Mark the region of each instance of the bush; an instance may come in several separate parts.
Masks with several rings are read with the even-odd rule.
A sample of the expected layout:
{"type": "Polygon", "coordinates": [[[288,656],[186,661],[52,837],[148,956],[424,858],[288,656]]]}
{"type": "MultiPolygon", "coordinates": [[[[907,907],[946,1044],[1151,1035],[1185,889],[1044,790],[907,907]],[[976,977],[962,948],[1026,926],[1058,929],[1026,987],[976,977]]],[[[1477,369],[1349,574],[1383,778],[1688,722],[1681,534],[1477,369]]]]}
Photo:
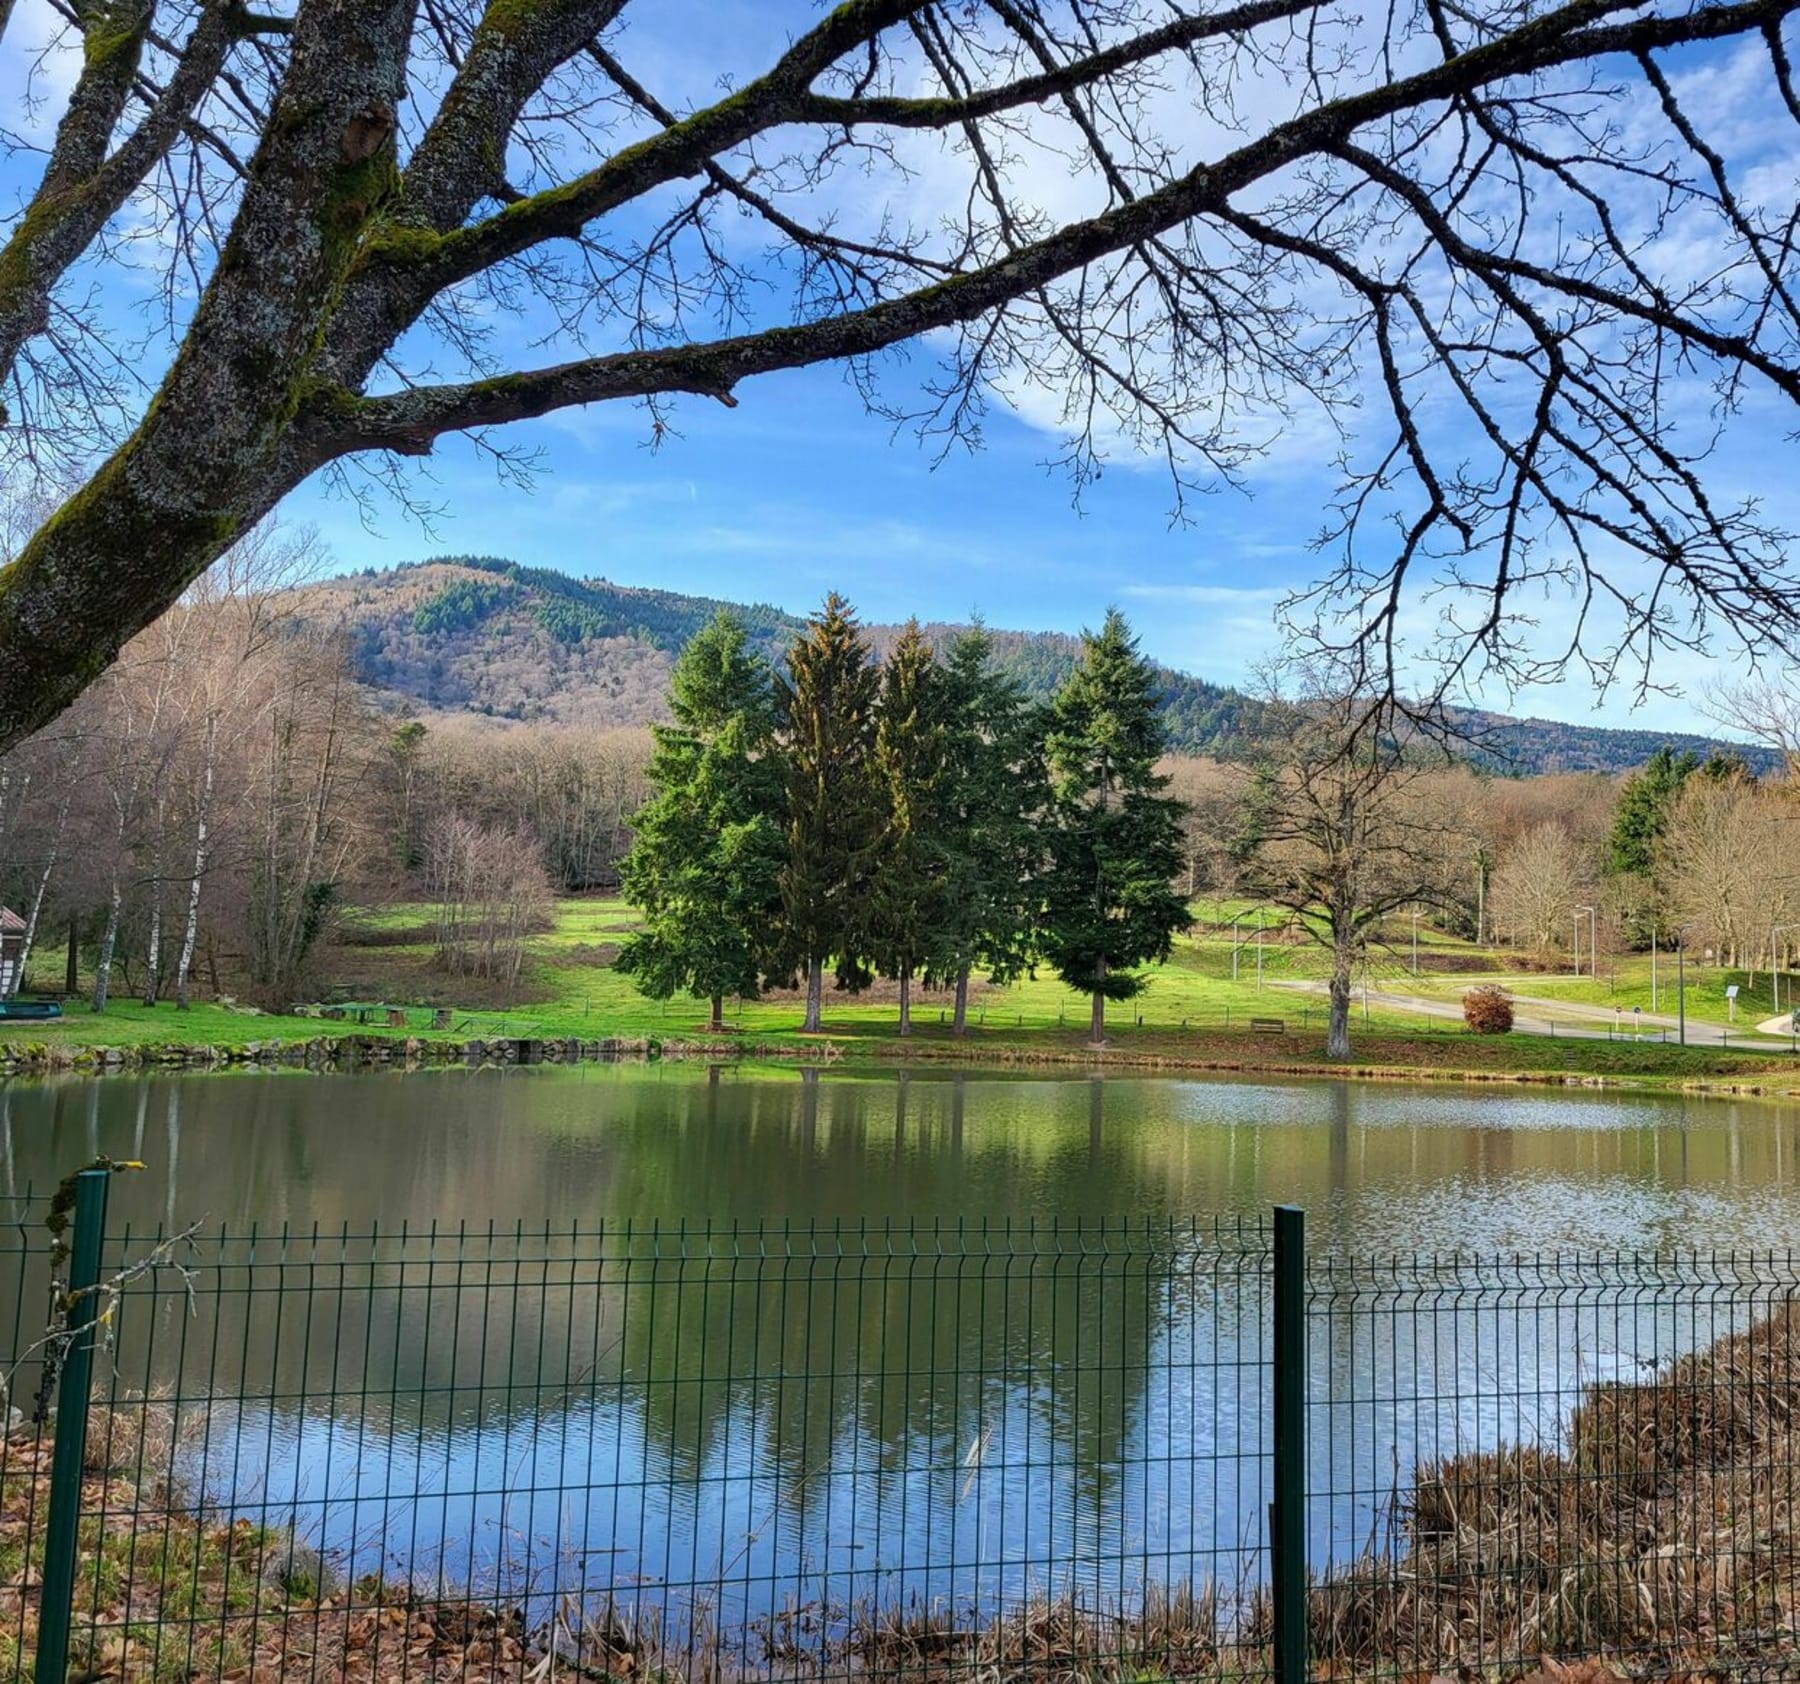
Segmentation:
{"type": "Polygon", "coordinates": [[[1510,1032],[1514,1025],[1513,1003],[1510,995],[1501,987],[1489,984],[1476,987],[1464,993],[1462,1001],[1465,1024],[1474,1033],[1487,1035],[1498,1035],[1510,1032]]]}

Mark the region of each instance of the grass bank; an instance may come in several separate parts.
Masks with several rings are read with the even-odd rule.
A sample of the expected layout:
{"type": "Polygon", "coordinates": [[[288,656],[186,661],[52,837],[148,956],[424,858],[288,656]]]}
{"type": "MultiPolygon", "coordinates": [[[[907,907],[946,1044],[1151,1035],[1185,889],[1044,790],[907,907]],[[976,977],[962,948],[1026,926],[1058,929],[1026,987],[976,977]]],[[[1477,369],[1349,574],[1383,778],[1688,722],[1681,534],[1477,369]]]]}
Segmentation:
{"type": "MultiPolygon", "coordinates": [[[[436,966],[427,906],[398,905],[354,914],[323,968],[332,981],[304,1011],[264,1014],[225,998],[178,1011],[169,1003],[146,1007],[120,990],[102,1016],[75,999],[60,1021],[0,1024],[0,1068],[103,1068],[145,1063],[216,1063],[267,1052],[302,1063],[332,1064],[361,1046],[393,1060],[467,1055],[471,1045],[523,1040],[621,1051],[688,1050],[725,1059],[825,1057],[870,1063],[906,1061],[1327,1074],[1342,1071],[1399,1078],[1723,1084],[1748,1088],[1800,1088],[1800,1064],[1778,1043],[1763,1051],[1574,1036],[1476,1037],[1451,1018],[1428,1016],[1379,999],[1381,988],[1453,1001],[1472,980],[1493,976],[1505,955],[1423,929],[1414,973],[1409,926],[1391,931],[1392,950],[1371,969],[1376,1001],[1354,1013],[1352,1062],[1347,1068],[1324,1058],[1324,1001],[1282,985],[1317,981],[1326,973],[1324,953],[1271,924],[1260,935],[1242,903],[1196,903],[1196,926],[1149,975],[1143,996],[1109,1012],[1109,1047],[1098,1055],[1087,1043],[1085,1002],[1048,974],[974,991],[967,1037],[950,1035],[950,997],[926,991],[915,1004],[915,1036],[899,1039],[892,987],[827,997],[824,1035],[800,1036],[801,1001],[791,993],[727,1004],[728,1034],[708,1036],[701,1002],[645,1000],[612,966],[620,943],[635,925],[634,912],[615,898],[561,902],[552,926],[534,938],[518,988],[506,999],[448,975],[436,966]],[[1280,1030],[1251,1028],[1271,1019],[1280,1030]]],[[[1706,1038],[1708,993],[1689,999],[1696,1040],[1706,1038]]],[[[1520,988],[1556,987],[1549,976],[1519,981],[1520,988]]]]}

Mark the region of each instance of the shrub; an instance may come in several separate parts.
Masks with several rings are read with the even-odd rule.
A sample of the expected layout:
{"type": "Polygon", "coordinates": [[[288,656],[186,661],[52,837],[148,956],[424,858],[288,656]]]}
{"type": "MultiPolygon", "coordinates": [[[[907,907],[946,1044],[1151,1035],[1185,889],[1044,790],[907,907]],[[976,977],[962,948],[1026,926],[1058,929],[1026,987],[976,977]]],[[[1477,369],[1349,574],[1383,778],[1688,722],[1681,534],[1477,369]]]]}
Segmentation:
{"type": "Polygon", "coordinates": [[[1466,1026],[1476,1034],[1497,1035],[1510,1032],[1515,1024],[1512,998],[1503,988],[1490,984],[1471,989],[1462,996],[1463,1013],[1466,1026]]]}

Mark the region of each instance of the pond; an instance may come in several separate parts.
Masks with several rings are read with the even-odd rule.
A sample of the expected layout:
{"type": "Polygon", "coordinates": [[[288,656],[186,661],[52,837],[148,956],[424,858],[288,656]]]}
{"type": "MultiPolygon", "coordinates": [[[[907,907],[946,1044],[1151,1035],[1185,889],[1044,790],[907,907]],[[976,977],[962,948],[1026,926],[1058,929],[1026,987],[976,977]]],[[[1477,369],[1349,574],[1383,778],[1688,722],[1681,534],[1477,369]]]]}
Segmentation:
{"type": "Polygon", "coordinates": [[[281,1516],[343,1568],[476,1586],[542,1612],[568,1595],[648,1598],[668,1620],[742,1627],[780,1612],[924,1598],[1000,1604],[1050,1586],[1128,1602],[1155,1582],[1255,1583],[1267,1479],[1267,1208],[1278,1201],[1306,1208],[1314,1259],[1353,1271],[1314,1289],[1311,1556],[1322,1566],[1379,1541],[1419,1461],[1505,1440],[1555,1439],[1584,1386],[1637,1373],[1742,1323],[1754,1295],[1654,1290],[1617,1264],[1520,1295],[1426,1286],[1358,1296],[1356,1265],[1440,1253],[1785,1252],[1799,1212],[1800,1107],[1655,1094],[1303,1082],[729,1071],[628,1066],[344,1076],[269,1075],[63,1082],[0,1088],[0,1193],[42,1190],[89,1156],[143,1159],[143,1173],[116,1179],[109,1230],[126,1256],[150,1230],[202,1221],[199,1308],[174,1289],[127,1306],[114,1377],[122,1395],[176,1398],[179,1472],[223,1511],[281,1516]]]}
{"type": "Polygon", "coordinates": [[[114,1220],[291,1224],[607,1222],[630,1218],[862,1219],[1082,1217],[1260,1213],[1277,1201],[1307,1208],[1315,1242],[1354,1250],[1787,1245],[1800,1209],[1800,1105],[1601,1090],[1135,1078],[1019,1079],[981,1074],[842,1075],[626,1065],[357,1075],[254,1074],[0,1085],[0,1192],[52,1187],[71,1166],[99,1153],[145,1160],[147,1171],[116,1185],[114,1220]]]}

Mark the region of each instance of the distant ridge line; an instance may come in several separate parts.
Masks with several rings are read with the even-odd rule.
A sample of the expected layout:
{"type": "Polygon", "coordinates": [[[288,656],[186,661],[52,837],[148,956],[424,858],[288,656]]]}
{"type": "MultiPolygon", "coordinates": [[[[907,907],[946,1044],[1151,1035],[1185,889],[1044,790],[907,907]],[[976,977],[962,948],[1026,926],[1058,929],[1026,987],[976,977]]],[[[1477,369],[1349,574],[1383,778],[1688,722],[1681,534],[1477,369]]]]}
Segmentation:
{"type": "MultiPolygon", "coordinates": [[[[349,638],[359,677],[392,712],[462,713],[495,720],[577,723],[599,727],[639,725],[664,719],[667,676],[680,646],[722,607],[740,616],[763,651],[776,660],[803,620],[769,603],[751,604],[577,576],[493,556],[446,555],[324,578],[288,593],[300,618],[341,628],[349,638]]],[[[1487,730],[1487,747],[1464,757],[1490,770],[1518,774],[1558,771],[1620,772],[1639,766],[1658,748],[1739,754],[1756,771],[1772,769],[1776,758],[1766,750],[1694,734],[1583,725],[1468,710],[1487,730]]],[[[1174,752],[1242,759],[1260,706],[1250,695],[1173,668],[1160,667],[1165,722],[1174,752]]],[[[1078,658],[1079,639],[1063,633],[989,627],[998,660],[1034,696],[1047,697],[1078,658]]],[[[898,626],[872,623],[866,628],[879,651],[898,633],[898,626]]],[[[962,627],[934,621],[924,628],[940,644],[962,627]]]]}

